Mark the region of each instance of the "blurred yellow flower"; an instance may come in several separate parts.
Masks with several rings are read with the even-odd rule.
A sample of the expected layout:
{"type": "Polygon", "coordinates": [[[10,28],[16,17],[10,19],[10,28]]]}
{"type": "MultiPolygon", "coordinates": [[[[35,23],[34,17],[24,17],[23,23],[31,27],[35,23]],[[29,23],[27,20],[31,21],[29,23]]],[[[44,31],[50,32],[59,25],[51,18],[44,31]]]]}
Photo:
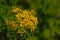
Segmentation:
{"type": "Polygon", "coordinates": [[[28,15],[28,11],[26,10],[24,10],[23,13],[27,15],[28,15]]]}
{"type": "Polygon", "coordinates": [[[35,15],[36,14],[34,10],[32,10],[28,13],[31,15],[35,15]]]}
{"type": "Polygon", "coordinates": [[[14,16],[18,17],[21,15],[17,14],[14,16]]]}
{"type": "Polygon", "coordinates": [[[34,25],[35,24],[31,21],[27,21],[29,22],[26,24],[30,25],[34,25]]]}
{"type": "Polygon", "coordinates": [[[7,20],[5,20],[5,25],[8,25],[9,23],[9,21],[7,20]]]}
{"type": "MultiPolygon", "coordinates": [[[[17,20],[20,23],[20,25],[24,29],[25,26],[27,28],[30,29],[31,32],[35,30],[36,26],[38,24],[38,20],[37,17],[35,17],[35,15],[36,13],[34,12],[34,10],[29,11],[29,10],[23,10],[21,11],[21,9],[18,8],[13,8],[13,11],[12,12],[16,12],[17,14],[16,15],[17,20]],[[21,11],[21,12],[20,11],[21,11]]],[[[18,30],[18,33],[20,33],[23,34],[23,32],[21,31],[21,29],[20,30],[18,30]]],[[[12,23],[14,25],[14,22],[12,23]]]]}
{"type": "Polygon", "coordinates": [[[22,35],[27,32],[26,31],[24,28],[20,28],[17,33],[21,34],[22,35]]]}
{"type": "Polygon", "coordinates": [[[36,25],[38,23],[37,18],[33,18],[33,21],[36,25]]]}
{"type": "Polygon", "coordinates": [[[13,20],[11,23],[13,29],[16,29],[18,27],[18,23],[17,25],[13,20]]]}
{"type": "Polygon", "coordinates": [[[18,17],[17,20],[17,22],[19,22],[23,19],[18,17]]]}
{"type": "Polygon", "coordinates": [[[23,11],[19,8],[15,7],[14,6],[12,12],[17,13],[23,11]]]}
{"type": "Polygon", "coordinates": [[[24,27],[25,23],[26,22],[21,22],[20,26],[24,27]]]}
{"type": "Polygon", "coordinates": [[[33,30],[34,32],[35,27],[36,29],[35,25],[32,25],[30,28],[31,33],[33,30]]]}

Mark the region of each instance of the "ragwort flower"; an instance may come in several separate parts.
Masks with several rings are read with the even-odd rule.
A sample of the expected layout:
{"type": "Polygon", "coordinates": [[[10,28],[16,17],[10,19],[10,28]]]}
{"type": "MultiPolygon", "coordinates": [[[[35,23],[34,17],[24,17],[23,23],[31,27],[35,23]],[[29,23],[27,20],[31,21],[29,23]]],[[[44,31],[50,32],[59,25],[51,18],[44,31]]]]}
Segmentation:
{"type": "MultiPolygon", "coordinates": [[[[20,11],[22,10],[18,8],[13,8],[12,12],[18,13],[16,15],[17,20],[16,21],[20,23],[19,25],[23,28],[21,29],[21,27],[18,31],[18,33],[22,34],[26,32],[22,32],[21,30],[24,29],[23,31],[26,29],[24,28],[30,29],[31,33],[32,32],[35,30],[38,23],[38,20],[36,16],[35,18],[35,14],[34,10],[28,11],[29,10],[24,10],[20,11]]],[[[17,27],[17,26],[13,21],[12,24],[13,28],[14,26],[17,27]]]]}

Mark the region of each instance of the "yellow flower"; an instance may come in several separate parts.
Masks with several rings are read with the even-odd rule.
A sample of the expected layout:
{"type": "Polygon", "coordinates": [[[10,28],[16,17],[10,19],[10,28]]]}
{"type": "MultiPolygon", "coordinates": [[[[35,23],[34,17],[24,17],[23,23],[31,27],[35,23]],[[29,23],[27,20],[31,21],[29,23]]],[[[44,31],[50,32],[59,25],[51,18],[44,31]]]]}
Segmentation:
{"type": "Polygon", "coordinates": [[[13,20],[11,23],[13,29],[17,28],[18,27],[18,23],[17,25],[13,20]]]}
{"type": "Polygon", "coordinates": [[[26,23],[29,21],[27,17],[26,19],[22,20],[26,23]]]}
{"type": "Polygon", "coordinates": [[[31,21],[27,21],[29,22],[26,24],[30,25],[34,25],[35,24],[31,21]]]}
{"type": "Polygon", "coordinates": [[[7,20],[5,20],[5,25],[8,25],[9,23],[9,21],[7,20]]]}
{"type": "Polygon", "coordinates": [[[38,23],[37,18],[34,18],[33,21],[36,25],[38,23]]]}
{"type": "Polygon", "coordinates": [[[33,10],[31,10],[31,13],[35,13],[35,11],[33,10]]]}
{"type": "Polygon", "coordinates": [[[28,15],[28,11],[26,10],[24,10],[23,13],[24,14],[28,15]]]}
{"type": "Polygon", "coordinates": [[[38,21],[36,17],[30,16],[30,20],[32,20],[36,25],[38,22],[38,21]]]}
{"type": "Polygon", "coordinates": [[[29,15],[23,14],[23,15],[25,19],[29,18],[29,15]]]}
{"type": "Polygon", "coordinates": [[[18,31],[17,33],[22,35],[26,32],[23,32],[19,30],[18,31]]]}
{"type": "Polygon", "coordinates": [[[17,17],[19,17],[19,14],[14,15],[17,17]]]}
{"type": "Polygon", "coordinates": [[[30,28],[30,30],[31,32],[35,30],[36,26],[34,25],[33,24],[30,28]]]}
{"type": "Polygon", "coordinates": [[[21,23],[20,26],[24,27],[25,26],[25,22],[19,22],[21,23]]]}
{"type": "Polygon", "coordinates": [[[21,34],[22,35],[27,32],[26,31],[24,28],[20,28],[17,33],[21,34]]]}
{"type": "Polygon", "coordinates": [[[27,27],[29,30],[31,26],[29,25],[27,27]]]}
{"type": "Polygon", "coordinates": [[[18,22],[22,21],[22,18],[17,18],[17,22],[18,22]]]}
{"type": "Polygon", "coordinates": [[[29,13],[29,15],[35,15],[36,13],[35,14],[34,10],[31,10],[29,13]]]}
{"type": "Polygon", "coordinates": [[[17,13],[23,11],[21,9],[14,7],[13,8],[12,12],[17,13]]]}
{"type": "Polygon", "coordinates": [[[29,19],[32,20],[35,18],[34,16],[30,15],[29,19]]]}

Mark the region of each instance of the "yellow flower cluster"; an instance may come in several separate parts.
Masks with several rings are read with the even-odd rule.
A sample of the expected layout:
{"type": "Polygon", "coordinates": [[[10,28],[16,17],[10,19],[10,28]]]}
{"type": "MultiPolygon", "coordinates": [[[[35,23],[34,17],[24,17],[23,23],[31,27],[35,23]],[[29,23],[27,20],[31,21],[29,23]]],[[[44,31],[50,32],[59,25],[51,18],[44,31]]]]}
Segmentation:
{"type": "Polygon", "coordinates": [[[26,32],[25,28],[30,30],[31,32],[35,30],[37,23],[38,25],[38,20],[36,16],[35,18],[35,14],[36,14],[33,10],[29,11],[27,10],[23,10],[19,8],[14,7],[12,10],[13,13],[17,13],[15,15],[17,19],[16,22],[20,24],[16,24],[14,21],[11,22],[12,28],[17,28],[18,26],[19,25],[21,27],[18,29],[18,33],[23,34],[26,32]]]}

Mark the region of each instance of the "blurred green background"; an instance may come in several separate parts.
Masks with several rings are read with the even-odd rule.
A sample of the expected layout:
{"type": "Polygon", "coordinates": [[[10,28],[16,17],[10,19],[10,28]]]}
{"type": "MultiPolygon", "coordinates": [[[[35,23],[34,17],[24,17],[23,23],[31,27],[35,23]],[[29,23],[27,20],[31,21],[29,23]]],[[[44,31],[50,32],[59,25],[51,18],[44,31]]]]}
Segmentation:
{"type": "Polygon", "coordinates": [[[60,0],[0,0],[0,40],[60,40],[60,0]],[[37,26],[37,29],[31,34],[33,35],[28,35],[30,34],[26,35],[26,34],[22,36],[20,36],[20,35],[15,33],[15,31],[7,30],[11,28],[6,29],[8,28],[4,27],[7,25],[4,25],[5,21],[5,19],[14,20],[15,20],[14,16],[15,18],[14,14],[11,14],[11,8],[15,6],[17,6],[23,9],[23,10],[27,9],[25,10],[34,10],[35,11],[37,15],[36,15],[38,19],[38,23],[39,22],[37,26]],[[8,33],[8,31],[9,31],[9,32],[8,33]]]}

